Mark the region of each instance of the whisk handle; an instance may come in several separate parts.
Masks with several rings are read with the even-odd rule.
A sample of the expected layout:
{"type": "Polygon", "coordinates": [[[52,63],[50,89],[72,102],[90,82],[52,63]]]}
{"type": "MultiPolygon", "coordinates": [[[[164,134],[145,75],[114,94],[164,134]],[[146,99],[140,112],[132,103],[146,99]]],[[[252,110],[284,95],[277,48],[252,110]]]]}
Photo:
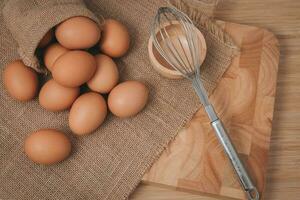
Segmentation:
{"type": "Polygon", "coordinates": [[[227,134],[225,129],[222,123],[219,119],[216,120],[211,122],[211,124],[218,138],[224,149],[226,154],[230,161],[236,173],[243,188],[246,193],[249,200],[258,200],[259,198],[259,194],[256,188],[253,184],[250,178],[237,153],[230,139],[227,134]]]}
{"type": "Polygon", "coordinates": [[[211,124],[215,132],[217,137],[221,144],[234,169],[245,192],[249,200],[259,200],[259,194],[256,188],[253,184],[249,176],[234,147],[221,121],[218,117],[213,107],[210,103],[205,89],[200,79],[199,74],[192,79],[192,83],[195,90],[200,99],[201,102],[204,107],[207,114],[211,122],[211,124]]]}

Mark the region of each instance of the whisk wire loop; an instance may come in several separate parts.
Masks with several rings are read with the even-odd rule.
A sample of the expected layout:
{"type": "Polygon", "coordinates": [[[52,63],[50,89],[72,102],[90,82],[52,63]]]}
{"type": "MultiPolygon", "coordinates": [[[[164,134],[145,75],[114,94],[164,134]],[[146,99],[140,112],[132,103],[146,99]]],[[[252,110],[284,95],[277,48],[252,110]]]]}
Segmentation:
{"type": "Polygon", "coordinates": [[[199,55],[195,54],[200,51],[196,48],[199,48],[197,44],[194,44],[195,40],[192,38],[195,31],[192,22],[188,17],[183,14],[181,16],[177,16],[176,11],[165,8],[161,8],[158,12],[159,14],[156,16],[153,29],[155,33],[152,32],[152,36],[154,40],[154,44],[160,54],[164,57],[167,62],[177,70],[183,74],[187,78],[192,79],[192,76],[194,76],[196,71],[195,66],[199,66],[199,55]],[[176,37],[176,35],[182,35],[182,33],[186,33],[188,36],[188,38],[176,37]],[[175,36],[171,36],[168,32],[176,32],[175,36]],[[159,33],[160,38],[155,35],[159,33]],[[172,28],[172,26],[176,26],[176,29],[172,28]],[[160,39],[161,41],[157,41],[160,39]]]}

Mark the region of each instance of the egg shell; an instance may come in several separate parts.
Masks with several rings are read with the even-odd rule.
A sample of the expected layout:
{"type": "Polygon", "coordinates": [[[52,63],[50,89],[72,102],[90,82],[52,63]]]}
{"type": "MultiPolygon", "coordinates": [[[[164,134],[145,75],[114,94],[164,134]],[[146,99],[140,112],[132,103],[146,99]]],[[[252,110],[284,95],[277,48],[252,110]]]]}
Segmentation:
{"type": "Polygon", "coordinates": [[[48,70],[51,71],[53,66],[53,65],[57,59],[65,53],[69,51],[70,50],[64,47],[58,43],[53,43],[55,44],[52,44],[48,47],[47,48],[44,53],[43,60],[44,58],[44,63],[48,70]]]}
{"type": "Polygon", "coordinates": [[[114,86],[118,83],[119,75],[118,69],[116,64],[115,63],[110,57],[103,54],[99,54],[95,56],[97,67],[96,71],[94,75],[87,83],[88,87],[92,90],[96,92],[103,93],[107,93],[111,91],[114,86]]]}
{"type": "Polygon", "coordinates": [[[73,133],[77,135],[86,135],[91,133],[95,130],[103,123],[105,118],[106,118],[107,112],[107,106],[105,100],[100,94],[92,92],[88,92],[80,96],[73,104],[70,111],[69,116],[69,126],[73,133]]]}
{"type": "Polygon", "coordinates": [[[129,33],[127,29],[124,25],[117,21],[112,19],[106,19],[105,22],[102,32],[102,36],[100,40],[100,50],[105,54],[111,57],[120,57],[122,56],[128,51],[130,43],[130,38],[129,33]]]}
{"type": "Polygon", "coordinates": [[[147,87],[142,83],[138,81],[127,81],[117,85],[110,93],[108,97],[108,106],[111,112],[115,115],[122,118],[131,117],[135,115],[141,111],[145,106],[147,102],[149,94],[149,91],[147,87]]]}
{"type": "Polygon", "coordinates": [[[3,73],[3,79],[4,85],[9,95],[18,100],[22,101],[26,101],[30,100],[34,98],[38,90],[38,77],[36,72],[32,69],[24,65],[24,63],[20,60],[16,60],[7,65],[3,73]]]}
{"type": "Polygon", "coordinates": [[[69,49],[84,49],[89,48],[93,46],[99,41],[101,34],[100,28],[98,26],[94,21],[86,17],[80,16],[76,17],[73,17],[69,19],[66,20],[59,25],[57,27],[55,33],[57,39],[60,44],[65,47],[69,49]]]}
{"type": "Polygon", "coordinates": [[[38,45],[38,48],[43,48],[47,46],[53,39],[54,38],[54,34],[53,29],[50,29],[44,36],[41,40],[38,45]]]}
{"type": "Polygon", "coordinates": [[[51,79],[44,84],[40,91],[39,96],[39,102],[41,106],[47,110],[52,111],[61,111],[66,109],[70,107],[79,95],[80,91],[79,87],[74,87],[72,88],[63,86],[57,83],[52,79],[51,79]]]}
{"type": "Polygon", "coordinates": [[[71,143],[65,134],[57,130],[53,129],[42,129],[37,131],[30,134],[25,140],[25,153],[28,157],[30,159],[35,162],[39,164],[49,165],[50,164],[54,164],[66,159],[69,155],[71,151],[71,143]]]}
{"type": "Polygon", "coordinates": [[[52,75],[54,80],[60,84],[67,87],[77,87],[81,85],[91,79],[91,78],[94,74],[96,70],[96,61],[94,57],[95,56],[93,56],[87,52],[78,50],[73,50],[75,51],[70,51],[64,54],[57,59],[53,66],[52,71],[52,75]]]}

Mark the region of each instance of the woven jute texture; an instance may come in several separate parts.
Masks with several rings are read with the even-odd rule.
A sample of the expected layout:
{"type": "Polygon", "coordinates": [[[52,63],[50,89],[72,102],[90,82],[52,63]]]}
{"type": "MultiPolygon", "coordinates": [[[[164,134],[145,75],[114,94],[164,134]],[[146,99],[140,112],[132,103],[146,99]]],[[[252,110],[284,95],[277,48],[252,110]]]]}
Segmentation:
{"type": "MultiPolygon", "coordinates": [[[[164,1],[132,0],[87,0],[86,5],[97,17],[114,18],[125,24],[129,29],[131,37],[131,48],[125,56],[116,60],[121,74],[121,80],[139,80],[145,83],[150,89],[150,97],[149,102],[145,109],[135,117],[124,119],[120,119],[109,114],[104,124],[91,135],[84,137],[75,137],[71,132],[67,124],[68,111],[56,113],[48,112],[39,106],[37,99],[23,103],[14,100],[5,92],[1,77],[0,95],[0,199],[122,199],[126,199],[138,184],[145,172],[158,157],[177,133],[193,115],[200,106],[199,101],[191,87],[190,83],[185,80],[169,80],[162,77],[153,70],[148,59],[147,44],[151,23],[158,7],[168,4],[164,1]],[[66,160],[58,164],[50,166],[43,166],[35,164],[25,157],[23,148],[24,138],[31,132],[41,128],[55,128],[66,133],[71,140],[73,148],[71,156],[66,160]]],[[[7,63],[20,57],[18,53],[18,48],[25,52],[29,48],[28,53],[32,56],[37,43],[44,33],[51,27],[67,16],[83,15],[94,16],[77,0],[58,0],[51,6],[43,7],[42,15],[33,0],[27,0],[22,9],[24,9],[24,21],[16,19],[15,23],[11,23],[6,20],[7,27],[1,14],[0,19],[0,56],[1,76],[7,63]],[[40,14],[35,16],[33,10],[40,14]],[[59,2],[65,2],[61,6],[59,2]]],[[[175,5],[188,13],[200,30],[204,33],[208,49],[207,57],[202,67],[202,79],[207,89],[211,92],[231,61],[235,49],[229,37],[210,21],[209,16],[204,16],[201,11],[201,5],[194,0],[192,4],[181,1],[170,1],[175,5]]],[[[212,9],[208,14],[212,12],[214,5],[206,1],[205,10],[212,9]]],[[[0,6],[2,12],[6,1],[1,1],[0,6]]],[[[49,4],[47,0],[39,0],[40,3],[49,4]]],[[[21,1],[12,0],[11,2],[20,3],[21,1]]]]}
{"type": "Polygon", "coordinates": [[[53,0],[49,1],[43,0],[32,0],[28,1],[20,0],[8,0],[3,9],[3,14],[4,20],[13,37],[18,43],[18,51],[20,56],[25,64],[33,68],[39,72],[43,72],[43,68],[41,68],[38,60],[35,55],[37,46],[39,42],[48,31],[53,27],[63,21],[73,16],[77,16],[79,15],[88,17],[92,19],[100,25],[99,21],[90,10],[86,8],[84,2],[81,0],[53,0]]]}

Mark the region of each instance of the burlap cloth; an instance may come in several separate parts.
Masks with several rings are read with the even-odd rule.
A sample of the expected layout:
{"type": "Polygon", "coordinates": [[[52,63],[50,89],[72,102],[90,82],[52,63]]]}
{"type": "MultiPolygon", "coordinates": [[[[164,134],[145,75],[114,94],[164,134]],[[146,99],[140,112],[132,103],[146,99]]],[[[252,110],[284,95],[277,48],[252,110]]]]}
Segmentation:
{"type": "MultiPolygon", "coordinates": [[[[130,50],[126,56],[116,61],[119,67],[122,80],[132,79],[144,81],[150,89],[150,99],[146,109],[135,117],[127,119],[122,119],[109,115],[106,121],[94,134],[84,137],[76,138],[71,132],[67,124],[68,111],[57,113],[47,112],[39,106],[37,100],[24,103],[18,102],[7,95],[1,79],[0,94],[0,199],[126,199],[140,181],[144,173],[158,157],[170,141],[191,117],[199,107],[199,102],[188,81],[182,80],[169,80],[161,77],[153,70],[148,59],[147,44],[151,23],[158,7],[167,4],[163,1],[111,0],[88,0],[86,5],[98,17],[103,16],[117,19],[124,23],[129,29],[132,41],[130,50]],[[65,132],[72,141],[73,149],[71,156],[65,161],[53,166],[43,166],[35,164],[25,157],[23,150],[23,140],[31,132],[41,128],[55,128],[65,132]]],[[[215,1],[206,0],[204,4],[194,0],[187,4],[178,0],[173,1],[173,3],[190,14],[200,30],[204,33],[207,43],[208,50],[207,57],[202,67],[202,79],[207,89],[211,92],[230,63],[233,53],[234,46],[228,37],[199,12],[204,9],[205,14],[211,15],[215,1]]],[[[0,19],[0,59],[1,73],[8,62],[19,57],[17,49],[17,44],[8,30],[1,14],[0,19]]],[[[37,29],[45,31],[45,23],[36,23],[36,27],[32,27],[32,34],[36,34],[37,29]]],[[[48,13],[45,8],[44,16],[55,20],[59,19],[59,13],[48,13]]],[[[72,5],[65,7],[64,12],[72,12],[72,5]]],[[[0,6],[2,11],[5,1],[1,1],[0,6]]],[[[39,16],[42,21],[43,16],[39,16]]]]}

